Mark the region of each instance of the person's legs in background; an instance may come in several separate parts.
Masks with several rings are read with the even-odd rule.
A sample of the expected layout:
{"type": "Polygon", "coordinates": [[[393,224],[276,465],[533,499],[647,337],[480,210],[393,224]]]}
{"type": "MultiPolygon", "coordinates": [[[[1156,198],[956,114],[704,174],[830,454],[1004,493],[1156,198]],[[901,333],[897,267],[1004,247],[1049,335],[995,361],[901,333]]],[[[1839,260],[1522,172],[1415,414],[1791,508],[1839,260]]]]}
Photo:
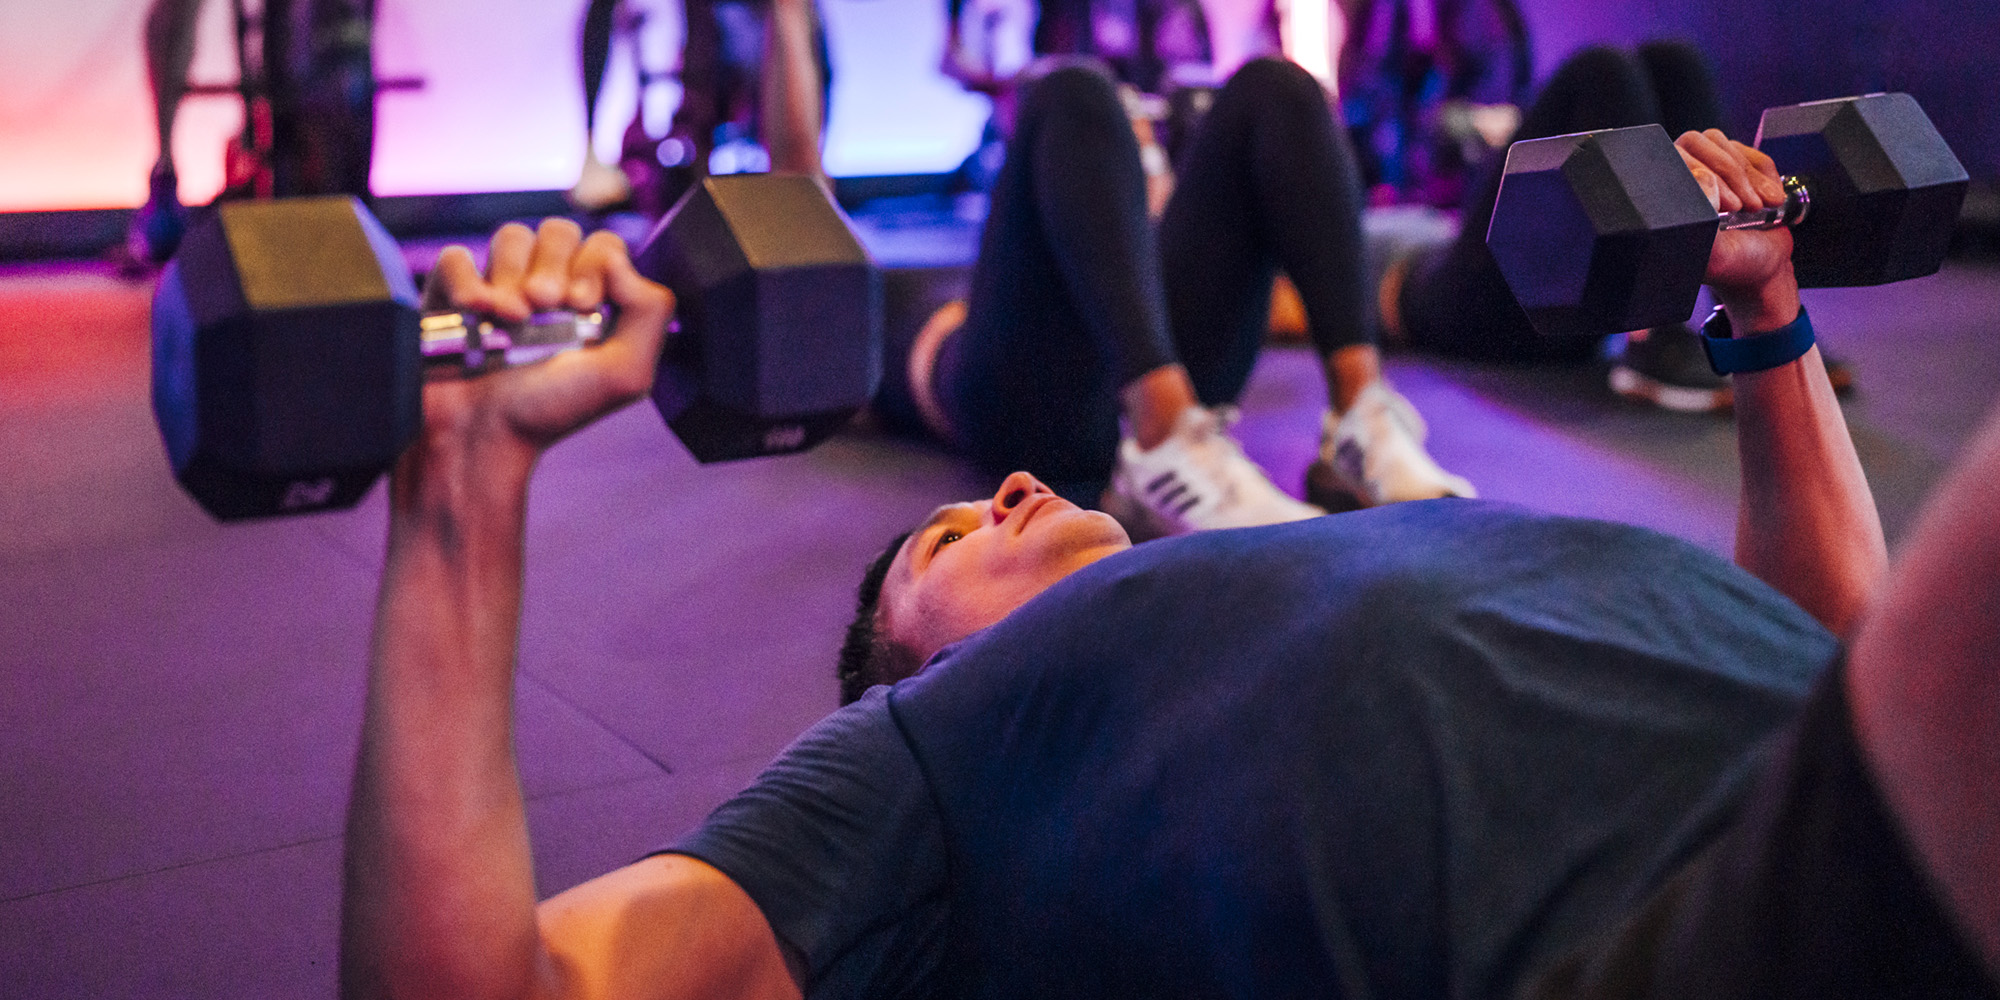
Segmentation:
{"type": "Polygon", "coordinates": [[[1342,506],[1475,493],[1469,483],[1440,469],[1424,450],[1425,426],[1409,403],[1384,381],[1368,322],[1369,289],[1365,287],[1360,220],[1362,194],[1356,160],[1315,78],[1282,58],[1262,58],[1246,63],[1219,92],[1195,133],[1160,229],[1162,272],[1175,347],[1203,404],[1225,405],[1241,395],[1266,333],[1272,283],[1281,266],[1298,289],[1307,315],[1309,333],[1324,364],[1330,408],[1322,427],[1321,461],[1342,506]]]}
{"type": "MultiPolygon", "coordinates": [[[[1547,338],[1536,334],[1505,283],[1485,243],[1505,160],[1498,156],[1484,168],[1464,206],[1459,236],[1451,244],[1391,266],[1388,280],[1395,296],[1384,316],[1386,335],[1426,350],[1479,360],[1530,362],[1578,361],[1594,357],[1601,346],[1598,338],[1547,338]]],[[[1632,56],[1613,48],[1595,47],[1580,51],[1564,62],[1541,90],[1510,141],[1659,121],[1659,108],[1644,68],[1632,56]]]]}
{"type": "Polygon", "coordinates": [[[581,211],[600,212],[625,201],[631,196],[630,182],[619,168],[604,163],[596,154],[595,137],[598,104],[615,34],[619,0],[589,0],[581,26],[580,49],[584,93],[585,157],[579,178],[568,194],[571,204],[581,211]]]}
{"type": "Polygon", "coordinates": [[[1649,81],[1659,112],[1659,122],[1672,137],[1687,131],[1726,127],[1726,114],[1712,68],[1699,49],[1687,42],[1667,40],[1644,43],[1634,52],[1649,81]]]}
{"type": "Polygon", "coordinates": [[[372,163],[375,87],[372,58],[373,0],[265,0],[262,13],[264,86],[270,106],[272,124],[270,158],[273,193],[279,197],[339,194],[370,200],[369,175],[372,163]]]}
{"type": "Polygon", "coordinates": [[[983,466],[997,472],[1022,467],[1075,499],[1091,499],[1108,478],[1118,443],[1119,389],[1127,380],[1173,362],[1153,261],[1153,234],[1146,220],[1136,145],[1107,79],[1094,68],[1065,64],[1023,84],[1018,94],[1015,126],[995,186],[968,297],[967,321],[941,347],[933,381],[955,439],[983,466]]]}
{"type": "Polygon", "coordinates": [[[306,129],[312,161],[318,165],[318,180],[310,184],[309,193],[342,193],[369,201],[376,113],[376,82],[373,55],[373,32],[376,16],[376,0],[314,0],[309,4],[312,45],[312,68],[303,102],[311,124],[306,129]]]}
{"type": "Polygon", "coordinates": [[[135,215],[128,231],[127,254],[135,262],[158,266],[173,255],[185,229],[186,211],[178,199],[178,179],[173,160],[172,139],[178,108],[187,90],[187,79],[194,52],[196,22],[203,0],[155,0],[147,17],[144,36],[146,61],[154,104],[159,153],[150,173],[148,198],[135,215]]]}
{"type": "Polygon", "coordinates": [[[1073,499],[1089,501],[1135,456],[1158,468],[1142,482],[1144,503],[1111,490],[1103,500],[1140,535],[1290,520],[1319,513],[1278,491],[1227,436],[1218,417],[1200,404],[1169,338],[1154,232],[1145,212],[1145,181],[1134,134],[1109,77],[1098,68],[1071,64],[1051,70],[1025,86],[1008,155],[995,186],[964,325],[937,348],[930,380],[952,435],[982,466],[996,471],[1025,468],[1073,499]],[[1131,433],[1121,440],[1121,414],[1131,433]]]}

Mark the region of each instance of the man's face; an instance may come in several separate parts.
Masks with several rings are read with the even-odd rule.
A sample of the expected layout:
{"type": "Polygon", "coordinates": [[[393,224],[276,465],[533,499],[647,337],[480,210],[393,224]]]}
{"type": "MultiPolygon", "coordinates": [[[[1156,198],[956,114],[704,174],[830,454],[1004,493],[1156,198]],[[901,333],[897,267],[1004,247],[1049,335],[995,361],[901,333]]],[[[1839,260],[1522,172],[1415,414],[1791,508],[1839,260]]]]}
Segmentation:
{"type": "Polygon", "coordinates": [[[1131,546],[1125,531],[1107,514],[1077,508],[1023,471],[1008,476],[992,499],[944,506],[915,529],[894,558],[883,585],[880,603],[881,625],[890,639],[912,650],[921,663],[941,648],[992,624],[1076,569],[1131,546]]]}

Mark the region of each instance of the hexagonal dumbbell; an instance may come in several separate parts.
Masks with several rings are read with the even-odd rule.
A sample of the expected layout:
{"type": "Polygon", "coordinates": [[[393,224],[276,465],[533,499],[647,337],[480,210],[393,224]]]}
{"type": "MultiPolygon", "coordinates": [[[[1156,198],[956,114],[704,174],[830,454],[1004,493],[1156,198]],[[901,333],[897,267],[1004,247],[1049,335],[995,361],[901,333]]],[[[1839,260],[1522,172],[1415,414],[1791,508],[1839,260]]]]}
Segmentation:
{"type": "Polygon", "coordinates": [[[1522,141],[1511,146],[1487,240],[1505,280],[1539,332],[1552,335],[1595,335],[1686,321],[1692,312],[1713,240],[1721,229],[1792,225],[1795,235],[1794,263],[1802,287],[1878,284],[1931,274],[1940,267],[1969,180],[1966,172],[1914,100],[1905,94],[1876,94],[1766,110],[1755,144],[1775,159],[1789,196],[1785,204],[1756,212],[1715,213],[1662,128],[1650,125],[1522,141]]]}
{"type": "Polygon", "coordinates": [[[634,256],[637,269],[677,294],[675,334],[668,342],[652,400],[678,438],[702,463],[808,449],[836,431],[871,397],[881,378],[881,279],[837,207],[813,179],[797,175],[741,174],[708,178],[688,192],[634,256]]]}
{"type": "MultiPolygon", "coordinates": [[[[408,444],[418,428],[424,378],[470,376],[591,343],[610,328],[605,314],[545,313],[511,326],[457,313],[421,314],[415,284],[392,237],[351,197],[224,203],[193,225],[155,293],[153,316],[153,404],[170,461],[179,482],[213,516],[227,520],[344,508],[358,501],[408,444]]],[[[877,270],[823,190],[808,177],[762,176],[712,179],[689,194],[636,255],[643,273],[674,288],[679,314],[656,376],[655,402],[678,437],[701,462],[802,450],[825,438],[871,398],[880,377],[880,282],[877,270]]]]}

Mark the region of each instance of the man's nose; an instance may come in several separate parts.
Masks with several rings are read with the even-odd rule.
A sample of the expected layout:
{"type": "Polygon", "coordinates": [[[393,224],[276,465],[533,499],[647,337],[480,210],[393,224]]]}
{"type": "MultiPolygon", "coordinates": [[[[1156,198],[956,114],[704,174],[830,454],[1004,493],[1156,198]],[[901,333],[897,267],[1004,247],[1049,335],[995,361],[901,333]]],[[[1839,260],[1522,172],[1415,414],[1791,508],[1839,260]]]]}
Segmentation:
{"type": "Polygon", "coordinates": [[[994,523],[1003,522],[1010,513],[1034,494],[1053,492],[1028,472],[1018,471],[1011,474],[1002,482],[993,499],[992,508],[994,523]]]}

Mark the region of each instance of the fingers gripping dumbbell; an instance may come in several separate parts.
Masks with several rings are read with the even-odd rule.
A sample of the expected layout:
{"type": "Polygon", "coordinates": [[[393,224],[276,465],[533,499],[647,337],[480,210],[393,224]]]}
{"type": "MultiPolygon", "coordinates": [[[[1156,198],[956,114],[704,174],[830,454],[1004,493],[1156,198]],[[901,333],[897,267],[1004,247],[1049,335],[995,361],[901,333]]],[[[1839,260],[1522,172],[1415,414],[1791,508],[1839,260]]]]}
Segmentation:
{"type": "Polygon", "coordinates": [[[1766,210],[1717,213],[1662,128],[1653,124],[1517,142],[1511,147],[1486,241],[1504,277],[1537,330],[1549,335],[1595,335],[1686,321],[1693,310],[1713,241],[1720,229],[1793,226],[1795,271],[1802,287],[1873,285],[1931,274],[1940,268],[1969,177],[1918,105],[1907,94],[1876,94],[1770,109],[1764,113],[1755,145],[1776,161],[1789,197],[1766,210]]]}
{"type": "MultiPolygon", "coordinates": [[[[418,427],[425,378],[468,377],[594,342],[611,327],[605,314],[544,313],[517,325],[456,313],[422,314],[414,282],[394,242],[364,207],[349,197],[227,203],[193,227],[160,281],[153,308],[153,402],[170,462],[181,485],[214,517],[233,519],[341,508],[354,504],[407,446],[418,427]]],[[[834,432],[871,397],[880,377],[880,278],[836,206],[810,177],[757,175],[711,178],[689,193],[634,256],[641,272],[675,290],[678,314],[655,377],[654,402],[678,438],[702,462],[803,450],[834,432]]]]}

